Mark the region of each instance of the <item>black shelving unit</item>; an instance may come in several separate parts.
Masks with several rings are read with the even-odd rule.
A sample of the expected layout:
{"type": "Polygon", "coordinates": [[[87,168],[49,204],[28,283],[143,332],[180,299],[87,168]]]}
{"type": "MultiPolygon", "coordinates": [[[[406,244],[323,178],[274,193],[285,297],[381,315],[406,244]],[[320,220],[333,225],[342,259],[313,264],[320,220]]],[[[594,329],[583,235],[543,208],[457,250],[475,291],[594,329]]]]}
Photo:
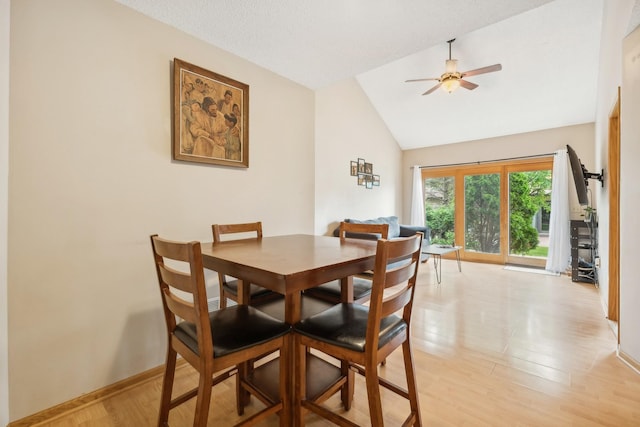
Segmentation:
{"type": "Polygon", "coordinates": [[[597,227],[597,221],[594,213],[589,220],[571,220],[570,224],[571,228],[571,255],[572,281],[577,282],[584,282],[598,284],[598,273],[596,263],[598,256],[597,227]]]}

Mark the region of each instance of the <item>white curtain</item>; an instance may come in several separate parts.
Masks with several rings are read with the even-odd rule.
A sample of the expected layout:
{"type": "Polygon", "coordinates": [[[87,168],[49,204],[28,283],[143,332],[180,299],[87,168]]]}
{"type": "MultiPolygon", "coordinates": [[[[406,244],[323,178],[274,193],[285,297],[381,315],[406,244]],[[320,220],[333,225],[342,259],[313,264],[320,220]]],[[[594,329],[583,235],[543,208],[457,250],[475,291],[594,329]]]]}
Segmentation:
{"type": "Polygon", "coordinates": [[[570,264],[571,249],[570,244],[570,233],[569,190],[569,179],[567,162],[567,153],[566,148],[556,151],[554,158],[552,180],[551,207],[549,231],[549,248],[546,265],[546,270],[558,273],[565,272],[570,264]]]}
{"type": "Polygon", "coordinates": [[[411,210],[410,225],[421,226],[425,226],[425,211],[423,191],[423,185],[421,170],[419,166],[413,166],[413,184],[412,199],[411,210]]]}

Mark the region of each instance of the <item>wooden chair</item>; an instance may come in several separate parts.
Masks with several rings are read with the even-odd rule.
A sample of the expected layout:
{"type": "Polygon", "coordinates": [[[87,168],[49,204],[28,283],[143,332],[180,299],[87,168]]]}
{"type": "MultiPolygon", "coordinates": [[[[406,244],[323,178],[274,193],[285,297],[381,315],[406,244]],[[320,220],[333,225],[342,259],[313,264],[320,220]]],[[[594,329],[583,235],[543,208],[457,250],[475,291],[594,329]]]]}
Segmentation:
{"type": "Polygon", "coordinates": [[[237,414],[243,415],[247,394],[251,393],[265,404],[265,408],[237,425],[252,425],[273,414],[280,413],[280,426],[290,426],[290,396],[287,385],[288,337],[290,326],[267,315],[248,305],[238,305],[209,313],[208,309],[200,242],[184,243],[169,241],[152,234],[151,240],[167,330],[168,345],[165,370],[162,386],[158,426],[168,426],[168,411],[196,396],[196,402],[193,426],[204,427],[207,423],[212,387],[236,374],[237,414]],[[172,399],[177,354],[182,356],[199,374],[198,387],[172,399]],[[248,375],[247,361],[280,350],[280,355],[248,375]],[[275,380],[265,387],[257,382],[259,369],[279,371],[279,385],[275,380]],[[184,269],[178,270],[178,262],[185,265],[184,269]],[[165,264],[165,260],[170,260],[171,266],[165,264]],[[184,319],[177,322],[176,318],[184,319]]]}
{"type": "MultiPolygon", "coordinates": [[[[351,368],[365,377],[370,413],[370,426],[384,426],[380,385],[409,400],[410,413],[402,425],[407,426],[420,426],[421,422],[414,367],[410,343],[410,321],[417,273],[419,264],[422,234],[415,236],[390,240],[383,239],[378,241],[375,265],[373,273],[373,287],[369,306],[353,303],[343,303],[316,315],[302,320],[294,326],[295,334],[296,397],[294,404],[302,407],[296,415],[298,423],[303,424],[305,410],[311,411],[340,426],[356,426],[352,422],[326,408],[321,403],[330,396],[326,392],[317,396],[305,396],[307,388],[306,376],[308,348],[312,348],[341,360],[351,368]],[[377,375],[377,364],[401,345],[403,352],[407,391],[377,375]]],[[[343,375],[336,384],[346,383],[346,374],[343,369],[343,375]]],[[[343,384],[341,389],[331,388],[332,393],[345,388],[343,384]]],[[[349,410],[350,401],[344,407],[349,410]]]]}
{"type": "MultiPolygon", "coordinates": [[[[356,238],[372,238],[372,235],[377,235],[384,239],[388,239],[388,229],[389,225],[385,223],[375,224],[371,224],[340,222],[339,237],[342,242],[348,237],[354,236],[356,238]]],[[[335,280],[308,290],[305,293],[310,296],[332,303],[337,304],[345,300],[342,291],[340,280],[335,280]]],[[[354,276],[352,280],[353,298],[353,302],[365,302],[370,299],[372,286],[371,284],[372,272],[363,272],[362,274],[354,276]]]]}
{"type": "MultiPolygon", "coordinates": [[[[263,237],[261,221],[252,223],[224,224],[212,224],[213,239],[214,243],[223,241],[221,236],[228,234],[243,234],[254,236],[259,240],[263,237]]],[[[220,292],[220,308],[226,308],[228,298],[238,303],[238,280],[234,278],[230,279],[225,275],[218,273],[220,292]]],[[[248,305],[255,305],[275,300],[281,298],[280,295],[265,288],[254,284],[250,284],[248,305]]]]}

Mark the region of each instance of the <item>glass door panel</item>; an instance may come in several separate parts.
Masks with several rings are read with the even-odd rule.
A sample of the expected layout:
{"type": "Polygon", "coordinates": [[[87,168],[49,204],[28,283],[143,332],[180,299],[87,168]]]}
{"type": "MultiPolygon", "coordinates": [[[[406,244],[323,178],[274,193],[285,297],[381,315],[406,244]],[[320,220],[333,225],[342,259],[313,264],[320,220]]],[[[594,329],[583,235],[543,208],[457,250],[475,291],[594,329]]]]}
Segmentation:
{"type": "Polygon", "coordinates": [[[509,178],[509,263],[539,266],[545,266],[548,249],[549,218],[551,205],[551,170],[545,169],[541,170],[510,172],[509,178]]]}
{"type": "Polygon", "coordinates": [[[489,254],[501,254],[501,187],[500,172],[491,174],[467,175],[464,178],[464,213],[465,235],[464,250],[489,254]]]}
{"type": "Polygon", "coordinates": [[[455,177],[451,176],[428,178],[424,180],[425,184],[424,188],[426,217],[430,230],[430,235],[432,244],[438,244],[455,245],[455,177]]]}

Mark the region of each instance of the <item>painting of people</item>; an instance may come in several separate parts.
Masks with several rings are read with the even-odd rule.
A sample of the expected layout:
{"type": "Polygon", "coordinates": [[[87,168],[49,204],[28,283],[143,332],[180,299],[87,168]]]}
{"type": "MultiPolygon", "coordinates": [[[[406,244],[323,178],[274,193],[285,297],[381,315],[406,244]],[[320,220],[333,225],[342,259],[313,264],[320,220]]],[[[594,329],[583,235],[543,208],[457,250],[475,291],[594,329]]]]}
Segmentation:
{"type": "Polygon", "coordinates": [[[174,112],[173,153],[174,159],[187,161],[248,168],[248,108],[249,86],[245,84],[185,62],[176,58],[174,62],[174,100],[173,104],[174,112]]]}

